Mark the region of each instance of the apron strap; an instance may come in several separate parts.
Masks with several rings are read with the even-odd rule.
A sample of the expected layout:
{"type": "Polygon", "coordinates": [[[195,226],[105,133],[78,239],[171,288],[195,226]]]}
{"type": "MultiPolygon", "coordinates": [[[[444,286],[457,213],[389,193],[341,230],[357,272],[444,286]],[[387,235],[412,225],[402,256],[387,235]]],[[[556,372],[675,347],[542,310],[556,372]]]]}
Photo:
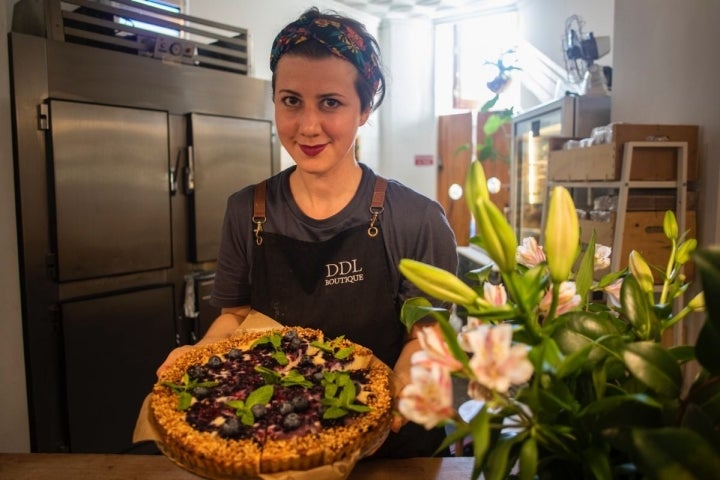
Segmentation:
{"type": "Polygon", "coordinates": [[[261,235],[262,231],[262,225],[267,221],[265,208],[266,206],[266,181],[263,181],[255,185],[253,207],[253,214],[252,221],[255,225],[253,231],[255,235],[255,241],[258,246],[262,244],[263,240],[261,235]]]}
{"type": "Polygon", "coordinates": [[[378,229],[375,225],[379,215],[383,213],[384,209],[384,201],[387,184],[387,180],[383,177],[377,175],[374,189],[370,210],[372,216],[368,230],[368,235],[371,237],[375,237],[378,233],[378,229]]]}
{"type": "MultiPolygon", "coordinates": [[[[258,246],[262,244],[262,226],[267,220],[265,208],[266,206],[266,180],[255,185],[254,193],[252,222],[256,225],[253,231],[255,235],[255,239],[258,246]]],[[[377,175],[370,207],[371,217],[370,224],[368,230],[368,236],[375,237],[378,233],[378,229],[375,225],[379,216],[384,210],[384,199],[388,181],[383,177],[377,175]]]]}

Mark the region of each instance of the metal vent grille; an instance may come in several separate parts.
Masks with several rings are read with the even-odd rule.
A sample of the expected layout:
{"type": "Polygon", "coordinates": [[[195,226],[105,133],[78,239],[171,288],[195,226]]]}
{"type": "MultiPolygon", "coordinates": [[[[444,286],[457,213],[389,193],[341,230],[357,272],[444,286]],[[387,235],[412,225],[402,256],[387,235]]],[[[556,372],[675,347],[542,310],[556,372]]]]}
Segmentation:
{"type": "Polygon", "coordinates": [[[61,0],[60,5],[61,29],[49,24],[48,32],[56,31],[55,39],[174,62],[205,67],[247,75],[249,67],[248,44],[248,33],[246,29],[232,26],[137,3],[130,0],[61,0]]]}

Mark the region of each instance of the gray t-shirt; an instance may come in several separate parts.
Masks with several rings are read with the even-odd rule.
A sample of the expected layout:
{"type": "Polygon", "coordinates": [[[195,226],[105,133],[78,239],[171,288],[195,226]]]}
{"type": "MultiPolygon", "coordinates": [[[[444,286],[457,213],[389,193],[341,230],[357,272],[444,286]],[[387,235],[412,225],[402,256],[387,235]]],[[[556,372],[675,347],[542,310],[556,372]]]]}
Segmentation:
{"type": "MultiPolygon", "coordinates": [[[[384,210],[379,219],[388,259],[394,296],[400,305],[406,298],[424,295],[400,274],[398,265],[401,258],[410,258],[439,267],[454,273],[457,269],[457,256],[455,238],[440,204],[393,180],[389,180],[384,203],[384,210]]],[[[262,230],[305,241],[323,241],[357,225],[369,225],[371,216],[370,207],[376,176],[370,168],[361,164],[363,172],[359,188],[352,200],[344,209],[327,219],[315,220],[303,214],[292,197],[289,186],[289,176],[295,167],[291,167],[268,179],[266,201],[266,221],[262,230]]],[[[253,187],[249,186],[233,194],[228,199],[211,302],[216,307],[236,307],[250,304],[251,290],[252,249],[255,242],[252,223],[253,187]]]]}

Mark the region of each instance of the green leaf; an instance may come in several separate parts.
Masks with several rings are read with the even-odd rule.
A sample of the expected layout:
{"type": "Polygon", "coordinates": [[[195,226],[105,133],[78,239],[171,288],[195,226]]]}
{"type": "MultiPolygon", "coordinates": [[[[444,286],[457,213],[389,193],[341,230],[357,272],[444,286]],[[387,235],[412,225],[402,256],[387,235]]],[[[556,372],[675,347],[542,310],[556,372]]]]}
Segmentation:
{"type": "Polygon", "coordinates": [[[450,313],[447,309],[433,306],[427,298],[423,297],[413,297],[406,300],[401,307],[400,317],[401,321],[405,326],[407,331],[410,332],[415,323],[429,316],[429,315],[436,319],[442,317],[448,320],[450,313]]]}
{"type": "Polygon", "coordinates": [[[323,417],[325,419],[333,419],[340,418],[346,415],[348,413],[345,409],[335,406],[331,406],[324,412],[323,417]]]}
{"type": "Polygon", "coordinates": [[[720,356],[718,352],[720,348],[720,248],[718,246],[697,251],[693,257],[699,272],[705,296],[706,309],[707,313],[705,322],[701,330],[696,343],[696,356],[702,366],[715,375],[720,374],[720,356]]]}
{"type": "Polygon", "coordinates": [[[250,408],[256,404],[265,405],[270,402],[274,392],[274,387],[271,385],[264,385],[251,392],[246,399],[245,403],[247,408],[250,408]]]}
{"type": "Polygon", "coordinates": [[[178,394],[178,410],[182,411],[187,410],[191,406],[192,400],[192,396],[188,391],[183,391],[178,394]]]}
{"type": "Polygon", "coordinates": [[[639,338],[645,340],[654,339],[659,333],[660,327],[651,304],[646,293],[641,287],[635,277],[631,275],[625,278],[621,290],[620,296],[623,312],[639,338]]]}
{"type": "Polygon", "coordinates": [[[449,447],[471,435],[471,430],[469,424],[461,421],[457,423],[453,420],[448,423],[454,426],[453,430],[448,430],[448,433],[443,441],[433,454],[433,455],[437,455],[449,447]]]}
{"type": "Polygon", "coordinates": [[[485,470],[485,480],[503,480],[507,478],[507,475],[510,469],[509,460],[509,456],[511,448],[517,441],[517,437],[501,435],[500,439],[489,453],[487,461],[487,466],[485,470]]]}
{"type": "Polygon", "coordinates": [[[266,367],[259,365],[254,366],[254,370],[261,374],[263,378],[263,381],[267,384],[279,384],[281,381],[281,377],[280,373],[266,367]]]}
{"type": "Polygon", "coordinates": [[[566,356],[558,367],[556,373],[557,377],[561,379],[567,376],[581,371],[586,365],[590,352],[594,347],[594,343],[587,343],[587,344],[571,353],[572,354],[566,356]]]}
{"type": "Polygon", "coordinates": [[[650,396],[643,394],[630,394],[626,395],[610,395],[591,403],[579,412],[579,416],[583,417],[597,415],[602,415],[625,406],[627,403],[639,403],[654,408],[661,409],[662,405],[650,396]]]}
{"type": "Polygon", "coordinates": [[[474,464],[471,478],[474,480],[480,476],[486,453],[490,444],[490,420],[491,416],[488,410],[488,405],[486,402],[478,413],[471,421],[470,426],[472,432],[474,464]]]}
{"type": "Polygon", "coordinates": [[[313,383],[308,380],[301,374],[297,370],[291,370],[282,378],[281,383],[284,386],[300,386],[306,388],[311,388],[313,383]]]}
{"type": "Polygon", "coordinates": [[[645,385],[658,393],[676,398],[679,393],[682,382],[681,369],[671,354],[666,351],[660,344],[653,342],[636,342],[624,345],[623,359],[628,369],[632,375],[645,385]]]}
{"type": "Polygon", "coordinates": [[[290,362],[289,361],[285,353],[281,351],[276,351],[271,355],[272,357],[278,364],[283,366],[288,364],[290,362]]]}
{"type": "Polygon", "coordinates": [[[354,349],[351,347],[345,347],[338,349],[338,350],[335,354],[335,358],[340,359],[338,360],[343,360],[349,357],[353,353],[354,349]]]}
{"type": "Polygon", "coordinates": [[[612,480],[613,477],[610,462],[607,453],[602,449],[595,447],[591,447],[583,451],[581,455],[584,460],[584,463],[593,474],[593,478],[597,480],[612,480]]]}
{"type": "Polygon", "coordinates": [[[576,277],[576,292],[582,299],[584,304],[587,300],[587,295],[591,286],[593,281],[595,245],[596,232],[593,230],[590,241],[582,258],[580,264],[576,277]]]}
{"type": "Polygon", "coordinates": [[[237,414],[240,418],[241,424],[248,426],[252,426],[255,421],[254,415],[249,408],[244,408],[246,409],[239,410],[237,414]]]}
{"type": "Polygon", "coordinates": [[[538,457],[538,451],[537,444],[534,438],[528,437],[523,443],[520,450],[518,462],[519,466],[519,480],[533,480],[537,471],[538,457]]]}
{"type": "Polygon", "coordinates": [[[678,428],[661,428],[659,429],[634,429],[631,436],[632,442],[632,455],[641,472],[651,478],[662,480],[694,479],[700,480],[716,478],[720,469],[720,457],[715,449],[696,433],[686,429],[678,428]]]}

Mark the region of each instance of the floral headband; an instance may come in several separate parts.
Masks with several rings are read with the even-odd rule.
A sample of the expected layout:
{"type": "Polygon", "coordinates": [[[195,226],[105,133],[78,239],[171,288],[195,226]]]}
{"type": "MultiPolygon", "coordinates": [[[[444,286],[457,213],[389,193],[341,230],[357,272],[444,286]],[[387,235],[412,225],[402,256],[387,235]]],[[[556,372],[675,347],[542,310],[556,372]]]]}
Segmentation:
{"type": "Polygon", "coordinates": [[[352,28],[337,21],[318,17],[303,16],[294,22],[286,26],[276,37],[273,43],[270,58],[270,69],[274,72],[278,61],[281,56],[293,47],[309,39],[315,40],[328,48],[331,53],[352,63],[366,80],[373,86],[373,90],[377,92],[381,79],[381,72],[378,56],[372,45],[367,44],[364,38],[352,28]]]}

